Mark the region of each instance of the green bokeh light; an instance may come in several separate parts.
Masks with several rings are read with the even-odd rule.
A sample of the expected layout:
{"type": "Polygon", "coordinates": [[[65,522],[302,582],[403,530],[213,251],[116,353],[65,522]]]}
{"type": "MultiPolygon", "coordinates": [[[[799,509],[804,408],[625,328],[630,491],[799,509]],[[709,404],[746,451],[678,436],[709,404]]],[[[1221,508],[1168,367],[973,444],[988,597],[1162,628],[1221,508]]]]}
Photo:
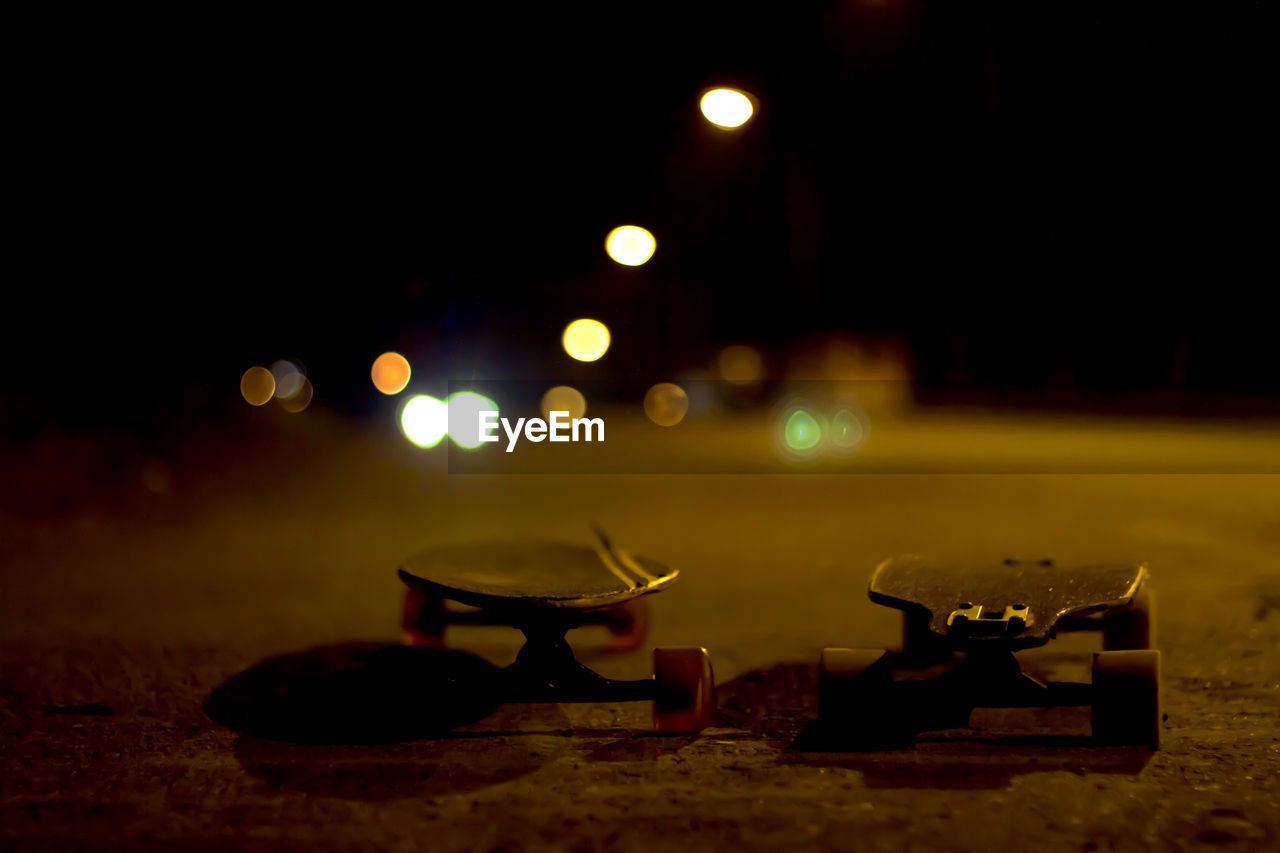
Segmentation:
{"type": "Polygon", "coordinates": [[[849,409],[842,409],[832,417],[831,426],[831,442],[839,448],[852,448],[859,444],[864,436],[864,430],[861,422],[849,409]]]}
{"type": "Polygon", "coordinates": [[[821,440],[821,427],[814,415],[804,409],[797,409],[788,418],[784,426],[783,435],[787,447],[794,451],[808,451],[816,447],[821,440]]]}

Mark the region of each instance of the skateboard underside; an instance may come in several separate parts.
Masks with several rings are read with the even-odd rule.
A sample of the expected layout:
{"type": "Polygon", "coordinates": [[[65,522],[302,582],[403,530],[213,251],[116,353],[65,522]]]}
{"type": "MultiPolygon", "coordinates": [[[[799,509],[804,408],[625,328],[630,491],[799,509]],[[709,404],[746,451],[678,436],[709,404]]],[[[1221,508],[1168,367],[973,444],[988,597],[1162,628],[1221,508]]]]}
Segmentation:
{"type": "Polygon", "coordinates": [[[545,542],[497,542],[435,549],[408,558],[398,572],[403,582],[428,594],[480,608],[501,611],[552,609],[587,609],[612,606],[663,588],[675,579],[679,572],[654,561],[605,544],[591,547],[545,542]]]}

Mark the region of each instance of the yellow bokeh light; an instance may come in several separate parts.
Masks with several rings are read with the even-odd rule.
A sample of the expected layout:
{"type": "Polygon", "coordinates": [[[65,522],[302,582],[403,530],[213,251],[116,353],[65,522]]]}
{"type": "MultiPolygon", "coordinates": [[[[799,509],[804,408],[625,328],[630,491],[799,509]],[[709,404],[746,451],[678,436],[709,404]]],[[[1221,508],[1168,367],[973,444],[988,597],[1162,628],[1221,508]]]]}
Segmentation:
{"type": "Polygon", "coordinates": [[[735,344],[724,348],[719,354],[718,365],[721,377],[725,380],[737,384],[755,384],[763,378],[763,359],[758,350],[745,345],[735,344]]]}
{"type": "Polygon", "coordinates": [[[543,417],[549,420],[551,411],[568,412],[570,418],[582,418],[586,411],[586,404],[585,397],[576,389],[569,386],[556,386],[551,388],[543,395],[540,406],[543,417]]]}
{"type": "Polygon", "coordinates": [[[640,226],[630,225],[622,225],[610,231],[606,238],[605,245],[608,255],[617,263],[628,266],[640,266],[650,260],[656,249],[656,240],[653,234],[640,226]]]}
{"type": "Polygon", "coordinates": [[[688,410],[689,400],[685,390],[678,385],[664,382],[656,384],[647,391],[643,404],[646,415],[657,425],[666,427],[673,426],[681,422],[688,410]]]}
{"type": "Polygon", "coordinates": [[[429,448],[439,444],[446,434],[448,426],[448,409],[445,403],[427,395],[416,395],[408,399],[401,412],[400,421],[401,430],[409,441],[419,447],[429,448]]]}
{"type": "Polygon", "coordinates": [[[735,129],[742,126],[752,117],[754,110],[752,99],[742,91],[729,88],[716,88],[705,92],[700,101],[700,109],[706,119],[714,125],[726,129],[735,129]]]}
{"type": "Polygon", "coordinates": [[[408,384],[411,372],[409,363],[403,356],[395,352],[385,352],[374,361],[371,371],[372,381],[378,391],[386,395],[394,395],[400,393],[408,384]]]}
{"type": "Polygon", "coordinates": [[[562,336],[562,343],[566,353],[576,360],[589,362],[597,360],[603,356],[610,346],[611,338],[608,328],[597,320],[584,318],[575,320],[566,327],[562,336]]]}
{"type": "Polygon", "coordinates": [[[245,371],[240,382],[240,390],[243,397],[250,405],[261,406],[270,401],[275,392],[276,385],[274,377],[269,369],[259,366],[254,366],[245,371]]]}
{"type": "Polygon", "coordinates": [[[294,393],[287,397],[281,397],[277,395],[278,402],[285,411],[292,413],[299,413],[306,409],[312,400],[314,391],[311,381],[303,376],[300,387],[294,393]]]}

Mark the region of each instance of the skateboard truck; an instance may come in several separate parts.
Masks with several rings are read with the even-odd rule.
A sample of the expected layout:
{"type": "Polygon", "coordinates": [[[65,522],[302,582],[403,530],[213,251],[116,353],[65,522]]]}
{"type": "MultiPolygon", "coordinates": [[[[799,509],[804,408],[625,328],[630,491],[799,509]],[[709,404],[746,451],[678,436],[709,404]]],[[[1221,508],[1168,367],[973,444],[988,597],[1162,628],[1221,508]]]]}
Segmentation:
{"type": "Polygon", "coordinates": [[[1065,568],[1046,560],[1007,560],[1000,564],[945,571],[914,555],[886,561],[877,567],[867,591],[873,602],[903,611],[903,649],[897,653],[879,649],[825,649],[819,662],[819,723],[823,732],[855,747],[909,740],[919,732],[967,726],[974,707],[1090,706],[1094,739],[1108,744],[1143,744],[1157,749],[1160,735],[1160,652],[1155,649],[1154,599],[1145,564],[1065,568]],[[1063,631],[1100,631],[1103,650],[1093,655],[1091,682],[1042,682],[1023,671],[1014,652],[1045,645],[1063,631]]]}
{"type": "MultiPolygon", "coordinates": [[[[405,645],[435,648],[446,648],[446,633],[449,626],[509,626],[509,622],[484,608],[461,610],[449,607],[443,597],[428,594],[411,587],[406,593],[402,615],[402,640],[405,645]]],[[[643,646],[648,634],[650,616],[647,602],[638,597],[613,606],[582,612],[577,626],[603,626],[609,636],[604,648],[608,652],[628,652],[643,646]]]]}
{"type": "Polygon", "coordinates": [[[1027,606],[1023,604],[1013,604],[1005,606],[1002,610],[987,609],[984,605],[963,602],[948,616],[947,625],[951,634],[957,637],[971,638],[1011,636],[1020,632],[1026,627],[1030,616],[1027,606]]]}
{"type": "Polygon", "coordinates": [[[501,697],[509,702],[575,702],[652,700],[656,694],[654,679],[622,681],[604,677],[578,662],[565,637],[572,624],[531,623],[521,629],[526,639],[514,662],[500,671],[501,697]]]}
{"type": "Polygon", "coordinates": [[[704,650],[693,648],[659,648],[654,651],[654,676],[648,679],[620,680],[602,676],[579,662],[565,638],[566,632],[575,625],[534,620],[521,628],[527,639],[514,662],[499,672],[499,696],[504,702],[555,703],[650,701],[654,703],[655,728],[661,732],[697,731],[709,724],[711,671],[704,650]]]}
{"type": "Polygon", "coordinates": [[[710,662],[705,649],[693,647],[659,647],[653,651],[653,676],[645,679],[621,680],[603,676],[578,661],[566,639],[567,632],[581,623],[576,617],[586,614],[572,611],[553,613],[514,614],[509,622],[521,630],[526,639],[513,662],[498,673],[497,697],[503,702],[522,703],[568,703],[653,701],[654,730],[667,733],[696,732],[710,725],[713,708],[713,679],[710,662]]]}

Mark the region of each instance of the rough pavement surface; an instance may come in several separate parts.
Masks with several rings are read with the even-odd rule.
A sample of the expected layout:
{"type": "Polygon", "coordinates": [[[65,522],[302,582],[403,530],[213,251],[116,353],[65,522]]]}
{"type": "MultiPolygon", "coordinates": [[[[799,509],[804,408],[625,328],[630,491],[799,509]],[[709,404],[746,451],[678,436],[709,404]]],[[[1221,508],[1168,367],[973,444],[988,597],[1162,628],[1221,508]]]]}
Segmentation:
{"type": "MultiPolygon", "coordinates": [[[[1280,836],[1280,475],[1139,475],[569,476],[458,477],[383,431],[356,432],[315,413],[263,427],[251,442],[204,436],[167,449],[164,465],[141,462],[145,454],[56,439],[9,457],[0,531],[0,847],[8,849],[594,849],[1006,849],[1277,848],[1280,836]],[[822,646],[885,646],[896,640],[896,614],[867,602],[864,584],[878,560],[907,550],[956,557],[1051,554],[1063,561],[1147,559],[1160,595],[1166,720],[1161,751],[1091,746],[1087,711],[976,711],[971,729],[933,733],[909,749],[862,753],[797,750],[795,741],[815,712],[816,660],[822,646]],[[423,546],[494,536],[535,536],[585,542],[589,519],[603,523],[617,542],[681,568],[680,582],[653,599],[652,645],[706,645],[717,675],[717,724],[698,736],[654,737],[641,704],[507,706],[444,735],[414,729],[459,697],[414,679],[412,660],[383,648],[396,641],[400,588],[393,572],[400,558],[423,546]],[[299,743],[260,737],[213,722],[203,709],[216,689],[254,667],[262,674],[245,702],[277,703],[284,729],[339,712],[346,744],[299,743]]],[[[1033,672],[1087,678],[1089,637],[1071,637],[1025,656],[1033,672]]],[[[583,628],[574,639],[582,657],[610,676],[642,677],[650,671],[648,650],[612,657],[593,651],[599,638],[583,628]]],[[[457,643],[499,665],[512,659],[518,635],[501,629],[468,629],[457,643]]]]}

